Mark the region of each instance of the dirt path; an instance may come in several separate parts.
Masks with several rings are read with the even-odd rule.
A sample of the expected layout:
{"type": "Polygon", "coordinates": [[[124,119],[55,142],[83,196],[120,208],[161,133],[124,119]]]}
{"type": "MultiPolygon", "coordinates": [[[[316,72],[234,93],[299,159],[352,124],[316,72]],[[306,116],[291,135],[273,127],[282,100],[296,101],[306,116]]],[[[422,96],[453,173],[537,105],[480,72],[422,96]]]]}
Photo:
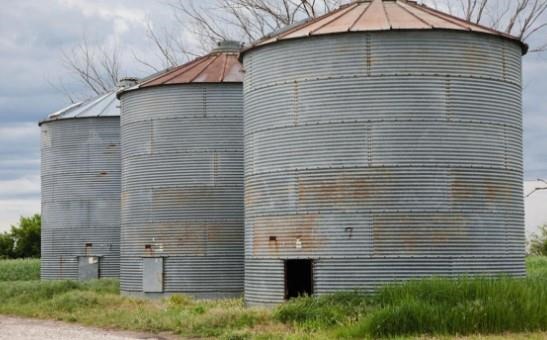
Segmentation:
{"type": "Polygon", "coordinates": [[[168,338],[158,336],[128,332],[109,331],[60,322],[17,318],[12,317],[0,316],[0,340],[101,340],[141,340],[145,339],[152,340],[174,339],[170,337],[168,338]]]}

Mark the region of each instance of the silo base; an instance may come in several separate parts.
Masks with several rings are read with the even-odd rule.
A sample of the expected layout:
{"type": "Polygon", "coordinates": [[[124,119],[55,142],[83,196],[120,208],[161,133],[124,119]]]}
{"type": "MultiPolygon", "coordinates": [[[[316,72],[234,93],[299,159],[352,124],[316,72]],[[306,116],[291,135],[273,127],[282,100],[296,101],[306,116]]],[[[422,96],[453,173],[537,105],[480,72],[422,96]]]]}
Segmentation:
{"type": "MultiPolygon", "coordinates": [[[[383,285],[396,282],[433,277],[442,277],[453,278],[465,276],[501,276],[524,277],[526,273],[524,254],[509,257],[505,256],[441,257],[371,257],[349,258],[326,258],[312,259],[312,265],[313,295],[320,295],[343,291],[349,291],[353,290],[371,292],[383,285]]],[[[291,296],[287,285],[289,279],[285,259],[247,258],[245,268],[245,302],[251,306],[267,306],[281,303],[291,296]]]]}
{"type": "Polygon", "coordinates": [[[150,257],[123,257],[121,265],[121,292],[125,295],[153,298],[164,297],[176,294],[187,295],[199,299],[212,299],[241,297],[243,293],[243,256],[231,255],[221,256],[176,256],[150,257]]]}

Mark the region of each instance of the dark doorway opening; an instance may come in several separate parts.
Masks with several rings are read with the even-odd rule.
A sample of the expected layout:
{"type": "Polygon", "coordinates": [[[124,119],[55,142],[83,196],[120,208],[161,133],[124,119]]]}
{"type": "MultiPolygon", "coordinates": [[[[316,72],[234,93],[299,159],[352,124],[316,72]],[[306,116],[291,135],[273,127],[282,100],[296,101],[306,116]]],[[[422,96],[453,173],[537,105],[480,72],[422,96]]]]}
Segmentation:
{"type": "Polygon", "coordinates": [[[303,295],[313,295],[313,261],[308,259],[299,259],[297,260],[285,260],[285,300],[303,295]]]}

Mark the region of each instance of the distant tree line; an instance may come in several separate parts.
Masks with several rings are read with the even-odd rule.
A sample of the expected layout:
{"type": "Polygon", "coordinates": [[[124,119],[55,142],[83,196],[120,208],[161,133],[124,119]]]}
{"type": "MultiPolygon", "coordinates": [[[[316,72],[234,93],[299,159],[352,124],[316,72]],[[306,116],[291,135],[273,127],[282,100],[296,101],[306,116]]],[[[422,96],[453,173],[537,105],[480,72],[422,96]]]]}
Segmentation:
{"type": "Polygon", "coordinates": [[[31,258],[40,258],[41,236],[41,217],[38,213],[29,217],[21,217],[18,225],[12,225],[11,230],[0,234],[0,259],[31,258]]]}

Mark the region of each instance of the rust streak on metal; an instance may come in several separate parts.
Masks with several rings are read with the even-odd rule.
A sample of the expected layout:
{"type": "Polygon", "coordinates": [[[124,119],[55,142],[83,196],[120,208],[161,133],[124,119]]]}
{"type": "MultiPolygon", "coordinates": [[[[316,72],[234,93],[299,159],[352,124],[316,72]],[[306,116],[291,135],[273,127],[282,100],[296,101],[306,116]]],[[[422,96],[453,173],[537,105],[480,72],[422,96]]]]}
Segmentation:
{"type": "Polygon", "coordinates": [[[304,214],[300,215],[289,215],[281,216],[259,217],[254,220],[253,245],[253,255],[265,255],[272,256],[291,251],[296,251],[308,254],[320,248],[325,241],[314,231],[318,226],[319,214],[304,214]],[[296,240],[300,240],[303,248],[296,249],[296,240]],[[276,237],[275,241],[269,240],[273,232],[276,237]]]}
{"type": "Polygon", "coordinates": [[[333,179],[318,181],[303,180],[305,178],[298,178],[298,196],[299,204],[303,204],[309,201],[325,201],[337,205],[343,205],[352,202],[366,202],[374,191],[371,187],[374,184],[369,180],[365,178],[351,177],[342,174],[333,179]]]}
{"type": "Polygon", "coordinates": [[[431,248],[425,248],[420,245],[426,244],[430,247],[443,248],[459,243],[463,239],[469,239],[469,226],[467,221],[461,214],[453,212],[430,212],[426,217],[419,214],[408,213],[397,216],[386,216],[378,214],[373,217],[373,232],[374,254],[379,255],[385,254],[389,252],[393,253],[395,248],[398,252],[410,255],[416,255],[422,253],[428,253],[431,248]],[[451,225],[451,229],[446,227],[451,225]]]}

